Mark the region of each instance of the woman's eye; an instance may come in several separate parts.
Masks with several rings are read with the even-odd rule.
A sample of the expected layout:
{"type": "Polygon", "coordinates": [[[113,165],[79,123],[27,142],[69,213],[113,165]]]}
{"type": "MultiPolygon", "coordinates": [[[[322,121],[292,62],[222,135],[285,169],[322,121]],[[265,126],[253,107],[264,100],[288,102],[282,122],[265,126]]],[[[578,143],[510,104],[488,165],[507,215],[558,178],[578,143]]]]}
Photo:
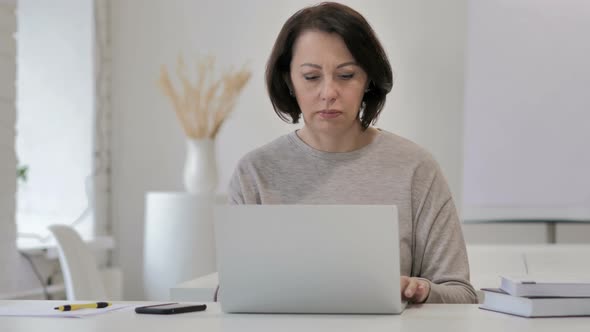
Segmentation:
{"type": "Polygon", "coordinates": [[[314,75],[310,75],[308,76],[304,76],[305,80],[310,81],[311,81],[315,80],[319,78],[319,76],[314,75]]]}
{"type": "Polygon", "coordinates": [[[339,76],[341,77],[339,78],[346,80],[352,79],[354,76],[354,74],[343,74],[339,76]]]}

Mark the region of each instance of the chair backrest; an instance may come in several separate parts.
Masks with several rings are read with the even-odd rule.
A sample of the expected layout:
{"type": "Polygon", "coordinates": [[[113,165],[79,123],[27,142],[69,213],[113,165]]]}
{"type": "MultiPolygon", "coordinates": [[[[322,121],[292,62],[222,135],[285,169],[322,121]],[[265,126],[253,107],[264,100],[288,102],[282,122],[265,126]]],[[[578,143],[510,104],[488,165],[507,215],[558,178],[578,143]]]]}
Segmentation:
{"type": "Polygon", "coordinates": [[[51,225],[49,228],[56,240],[58,247],[59,260],[61,266],[68,300],[87,300],[94,301],[106,299],[106,294],[105,287],[97,267],[95,258],[89,247],[85,244],[77,232],[72,227],[64,225],[51,225]]]}

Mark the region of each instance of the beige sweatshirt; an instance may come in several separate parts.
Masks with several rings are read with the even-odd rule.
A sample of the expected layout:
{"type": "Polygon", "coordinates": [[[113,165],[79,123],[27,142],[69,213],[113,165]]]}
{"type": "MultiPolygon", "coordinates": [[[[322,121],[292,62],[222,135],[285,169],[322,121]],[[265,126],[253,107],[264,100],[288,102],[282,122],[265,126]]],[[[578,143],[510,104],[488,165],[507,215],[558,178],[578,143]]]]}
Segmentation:
{"type": "Polygon", "coordinates": [[[458,215],[449,189],[438,165],[431,155],[416,144],[394,134],[381,130],[371,144],[352,152],[338,153],[323,152],[312,148],[302,141],[294,131],[271,142],[245,155],[240,161],[231,180],[228,192],[230,204],[373,204],[396,205],[399,212],[401,275],[424,278],[431,282],[431,291],[426,303],[477,303],[477,296],[469,281],[469,269],[465,244],[458,215]]]}

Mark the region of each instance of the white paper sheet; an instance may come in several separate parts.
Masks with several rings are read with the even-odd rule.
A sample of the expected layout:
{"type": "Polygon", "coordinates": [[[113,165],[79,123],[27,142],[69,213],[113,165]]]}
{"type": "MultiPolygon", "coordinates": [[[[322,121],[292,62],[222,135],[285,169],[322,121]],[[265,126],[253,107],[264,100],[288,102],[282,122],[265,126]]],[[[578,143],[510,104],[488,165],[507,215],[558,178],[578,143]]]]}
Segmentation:
{"type": "Polygon", "coordinates": [[[53,309],[60,304],[56,304],[56,302],[45,302],[31,301],[29,302],[8,303],[0,306],[0,316],[36,317],[50,317],[73,318],[80,318],[98,315],[122,309],[131,306],[126,304],[113,304],[107,308],[93,309],[83,309],[71,311],[61,311],[53,309]]]}

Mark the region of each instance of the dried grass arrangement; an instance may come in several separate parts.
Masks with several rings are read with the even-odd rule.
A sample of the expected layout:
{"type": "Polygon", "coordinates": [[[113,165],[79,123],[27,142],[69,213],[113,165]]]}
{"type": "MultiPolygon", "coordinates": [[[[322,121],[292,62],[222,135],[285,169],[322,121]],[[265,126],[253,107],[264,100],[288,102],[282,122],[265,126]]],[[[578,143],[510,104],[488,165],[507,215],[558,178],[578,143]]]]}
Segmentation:
{"type": "Polygon", "coordinates": [[[214,58],[210,56],[197,62],[197,76],[195,85],[190,81],[186,64],[180,55],[177,62],[176,73],[182,85],[182,92],[177,92],[172,83],[166,65],[161,66],[159,82],[159,86],[172,103],[175,112],[185,133],[189,138],[198,139],[214,139],[218,133],[221,126],[233,109],[239,94],[251,77],[251,72],[243,68],[234,72],[231,68],[223,73],[220,78],[214,78],[214,58]]]}

